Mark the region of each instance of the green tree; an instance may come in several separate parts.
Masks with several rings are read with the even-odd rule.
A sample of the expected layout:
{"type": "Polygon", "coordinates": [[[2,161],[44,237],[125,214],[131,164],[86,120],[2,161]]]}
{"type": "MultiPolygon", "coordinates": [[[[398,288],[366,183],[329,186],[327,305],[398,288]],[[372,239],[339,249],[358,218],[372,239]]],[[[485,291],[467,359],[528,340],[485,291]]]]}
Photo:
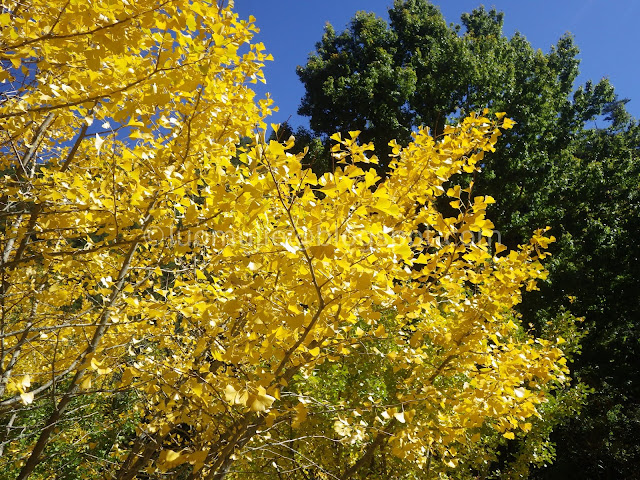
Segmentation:
{"type": "Polygon", "coordinates": [[[536,49],[519,33],[508,39],[502,32],[503,14],[481,8],[462,16],[464,35],[460,26],[448,25],[437,8],[425,0],[396,0],[389,12],[389,23],[371,14],[357,13],[345,31],[337,35],[330,25],[305,66],[298,67],[298,74],[306,89],[298,113],[310,116],[310,124],[316,135],[327,136],[336,131],[362,130],[362,140],[375,142],[382,167],[387,164],[388,142],[394,138],[400,143],[410,141],[410,132],[420,125],[428,125],[438,136],[447,122],[487,107],[496,112],[507,111],[516,122],[515,128],[506,135],[504,149],[487,157],[481,182],[482,191],[500,199],[492,210],[498,223],[507,233],[509,243],[514,245],[527,235],[533,218],[532,199],[541,188],[556,156],[562,155],[568,141],[586,122],[600,113],[606,101],[613,101],[613,90],[606,80],[582,91],[579,104],[571,100],[573,84],[578,72],[577,48],[571,36],[563,36],[547,55],[536,49]]]}
{"type": "Polygon", "coordinates": [[[362,134],[360,139],[365,142],[374,141],[385,155],[379,155],[382,161],[387,160],[383,167],[388,166],[388,155],[391,151],[386,144],[393,138],[405,146],[409,142],[413,118],[406,101],[415,89],[416,79],[414,71],[394,61],[396,46],[396,35],[389,30],[385,21],[372,14],[359,12],[353,18],[347,31],[337,36],[331,25],[327,26],[321,42],[317,44],[318,55],[311,57],[306,68],[297,70],[308,91],[298,113],[311,116],[311,127],[315,132],[330,135],[337,131],[360,130],[362,134]],[[337,109],[329,107],[334,104],[343,106],[337,109]]]}
{"type": "MultiPolygon", "coordinates": [[[[521,310],[525,321],[549,335],[568,329],[565,311],[585,318],[583,355],[574,357],[577,377],[594,390],[581,416],[571,420],[554,434],[557,445],[557,466],[538,473],[545,478],[599,478],[617,472],[630,472],[640,456],[632,433],[638,429],[638,377],[632,373],[639,342],[637,298],[640,290],[637,262],[639,250],[633,234],[638,231],[638,127],[625,110],[626,100],[619,100],[607,79],[575,88],[580,52],[569,34],[561,37],[548,53],[537,50],[519,32],[510,37],[503,35],[503,13],[481,7],[461,17],[461,25],[448,25],[437,8],[426,0],[396,0],[389,10],[389,21],[359,11],[345,31],[337,35],[330,25],[305,66],[298,67],[298,74],[306,90],[298,113],[310,116],[310,126],[323,138],[337,130],[362,129],[364,138],[375,140],[383,167],[388,150],[379,147],[393,138],[406,142],[409,131],[424,123],[440,135],[446,123],[454,123],[468,112],[488,108],[492,111],[507,111],[517,124],[505,134],[503,148],[484,157],[484,174],[474,178],[474,191],[497,198],[491,210],[503,242],[511,246],[521,242],[533,225],[549,224],[559,241],[553,249],[550,278],[538,295],[526,295],[521,310]],[[404,80],[384,95],[385,84],[378,73],[382,65],[362,63],[361,46],[392,61],[384,66],[385,71],[401,72],[404,80]],[[356,90],[363,101],[354,104],[342,101],[356,90]],[[361,28],[361,24],[375,25],[375,29],[361,28]],[[363,70],[372,74],[363,79],[363,70]]],[[[571,415],[571,409],[557,404],[558,412],[571,415]]],[[[472,178],[457,179],[466,185],[472,178]]],[[[568,394],[567,405],[576,399],[568,394]]]]}
{"type": "Polygon", "coordinates": [[[607,111],[614,112],[609,119],[611,125],[606,128],[585,130],[572,144],[572,153],[566,158],[567,165],[554,169],[552,194],[556,197],[554,214],[548,213],[558,235],[557,251],[550,265],[550,281],[541,287],[541,296],[527,296],[522,307],[527,318],[536,318],[541,322],[569,300],[570,310],[585,319],[585,328],[591,333],[583,340],[582,355],[576,358],[574,365],[582,380],[593,389],[582,414],[557,430],[553,436],[557,444],[558,458],[552,468],[539,474],[540,478],[635,478],[640,457],[637,434],[640,423],[640,376],[636,365],[640,352],[640,305],[638,301],[640,270],[638,260],[640,252],[636,236],[640,228],[640,164],[638,157],[640,130],[636,122],[629,121],[622,102],[616,101],[607,106],[607,111]]]}

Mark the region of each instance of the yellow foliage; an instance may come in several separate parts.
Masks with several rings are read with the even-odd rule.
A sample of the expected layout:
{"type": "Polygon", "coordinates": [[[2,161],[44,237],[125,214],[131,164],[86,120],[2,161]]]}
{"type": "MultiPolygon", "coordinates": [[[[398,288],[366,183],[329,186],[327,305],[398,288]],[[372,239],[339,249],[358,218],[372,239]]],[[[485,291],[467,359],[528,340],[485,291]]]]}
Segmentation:
{"type": "MultiPolygon", "coordinates": [[[[248,443],[269,444],[266,428],[292,417],[296,428],[313,419],[307,406],[282,394],[296,375],[309,374],[324,363],[352,355],[366,339],[389,339],[409,325],[414,335],[387,355],[402,379],[393,412],[379,417],[372,403],[363,408],[381,422],[393,453],[424,466],[433,447],[450,456],[445,464],[457,465],[454,444],[466,444],[482,425],[491,425],[510,439],[517,425],[536,414],[546,386],[563,378],[567,371],[557,347],[521,336],[509,312],[519,301],[521,288],[546,275],[539,261],[551,238],[540,231],[521,249],[493,256],[488,243],[494,227],[484,214],[493,199],[446,187],[452,175],[476,170],[483,152],[494,150],[500,127],[510,128],[511,120],[471,116],[436,140],[424,128],[407,148],[395,147],[389,177],[382,181],[368,165],[372,146],[357,144],[358,132],[335,136],[339,169],[318,179],[302,166],[302,156],[288,153],[291,144],[263,141],[270,100],[257,100],[246,83],[262,79],[261,67],[268,58],[260,44],[247,45],[256,27],[215,4],[183,0],[126,2],[33,0],[23,9],[20,2],[5,2],[0,21],[0,75],[4,97],[0,100],[1,162],[2,331],[0,408],[10,412],[28,403],[41,409],[54,388],[58,392],[52,414],[45,419],[40,437],[10,458],[22,458],[23,473],[32,471],[57,422],[77,395],[108,394],[118,388],[136,391],[139,401],[138,441],[119,445],[110,461],[122,479],[133,469],[163,472],[189,462],[202,478],[227,468],[248,443]],[[192,426],[190,444],[180,451],[167,447],[178,425],[192,426]],[[435,205],[443,193],[455,198],[456,217],[445,218],[435,205]],[[379,311],[394,311],[393,325],[384,325],[379,311]],[[254,144],[242,151],[237,148],[243,136],[252,136],[254,144]],[[441,379],[466,377],[465,387],[441,379]],[[160,455],[147,455],[148,448],[163,450],[160,455]],[[472,231],[478,241],[465,241],[472,231]]],[[[351,424],[347,414],[335,419],[335,429],[351,442],[375,443],[377,429],[363,419],[351,424]]]]}

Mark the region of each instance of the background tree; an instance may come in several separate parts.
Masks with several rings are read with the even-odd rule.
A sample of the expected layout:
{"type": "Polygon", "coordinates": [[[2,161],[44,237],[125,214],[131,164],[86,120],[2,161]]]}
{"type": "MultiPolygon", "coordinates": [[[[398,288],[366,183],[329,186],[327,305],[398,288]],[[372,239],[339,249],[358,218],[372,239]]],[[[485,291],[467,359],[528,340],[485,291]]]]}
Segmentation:
{"type": "Polygon", "coordinates": [[[585,318],[585,328],[591,333],[583,340],[582,353],[574,362],[581,379],[593,389],[581,416],[574,418],[556,432],[558,458],[551,471],[541,471],[539,478],[571,478],[576,472],[593,478],[634,477],[640,456],[635,433],[640,425],[638,397],[640,393],[640,379],[635,364],[640,352],[638,262],[639,247],[634,237],[638,230],[640,167],[638,159],[639,131],[637,123],[611,118],[611,127],[585,130],[573,144],[575,149],[568,158],[569,168],[554,171],[554,193],[557,197],[556,211],[548,213],[560,238],[551,265],[550,283],[543,285],[540,298],[526,297],[523,306],[526,317],[541,320],[553,317],[553,312],[567,303],[572,312],[585,318]]]}
{"type": "Polygon", "coordinates": [[[298,113],[310,116],[310,125],[316,134],[327,136],[336,131],[362,130],[363,139],[374,140],[381,163],[385,164],[389,149],[385,147],[394,137],[400,143],[409,141],[412,128],[427,124],[438,136],[447,122],[488,106],[492,111],[509,111],[516,124],[506,137],[504,148],[487,157],[481,182],[482,190],[500,200],[492,208],[495,219],[508,236],[508,243],[515,245],[525,237],[538,210],[530,207],[547,201],[535,198],[551,168],[552,160],[562,155],[571,137],[602,111],[606,103],[614,100],[613,88],[605,81],[582,90],[579,102],[571,102],[573,83],[578,73],[578,50],[570,36],[563,37],[548,55],[534,49],[518,32],[510,39],[502,34],[502,14],[480,8],[463,16],[464,35],[459,26],[448,26],[437,8],[425,0],[395,1],[389,12],[389,23],[371,14],[357,13],[346,30],[337,36],[330,25],[304,67],[298,67],[298,74],[306,89],[298,113]],[[390,88],[375,68],[396,73],[396,87],[390,88]],[[362,51],[364,45],[380,58],[375,62],[362,51]],[[355,98],[360,108],[355,108],[348,98],[355,98]]]}
{"type": "MultiPolygon", "coordinates": [[[[570,36],[563,36],[547,54],[534,49],[519,32],[509,38],[502,33],[503,14],[482,7],[462,16],[461,25],[447,25],[438,8],[425,0],[397,0],[389,11],[389,21],[358,12],[344,32],[336,34],[330,26],[305,65],[297,69],[306,91],[298,113],[309,116],[312,129],[322,138],[337,130],[361,129],[376,142],[381,159],[388,151],[380,147],[396,136],[401,142],[416,125],[428,124],[436,134],[468,112],[488,107],[491,111],[507,111],[517,124],[504,136],[505,146],[483,158],[483,174],[474,179],[475,190],[498,199],[490,208],[503,242],[512,246],[521,242],[533,225],[549,224],[560,240],[552,249],[551,274],[541,296],[527,295],[522,309],[525,321],[536,326],[538,332],[560,328],[566,310],[585,318],[584,329],[590,333],[584,342],[583,356],[576,359],[580,379],[597,392],[591,396],[581,418],[572,420],[557,433],[557,466],[540,473],[547,478],[602,478],[617,472],[632,472],[640,460],[632,434],[638,426],[638,381],[629,362],[639,346],[637,300],[640,290],[636,271],[637,243],[630,241],[636,231],[638,175],[638,130],[607,80],[574,88],[578,69],[578,50],[570,36]],[[358,49],[361,44],[388,53],[386,71],[402,72],[406,81],[391,102],[375,92],[385,86],[373,72],[367,81],[360,81],[358,49]],[[360,109],[342,101],[360,84],[359,98],[369,98],[360,109]],[[359,26],[363,19],[385,32],[380,41],[359,26]],[[386,129],[375,129],[378,111],[393,115],[386,129]]],[[[458,179],[464,186],[471,179],[458,179]]]]}
{"type": "Polygon", "coordinates": [[[383,161],[381,172],[388,165],[389,141],[394,138],[405,146],[410,140],[412,118],[406,102],[416,83],[415,72],[393,62],[395,50],[395,36],[387,27],[386,22],[374,15],[361,12],[355,15],[348,30],[337,36],[331,26],[327,26],[322,42],[317,45],[318,55],[310,58],[306,69],[299,69],[299,74],[309,93],[302,102],[299,113],[312,116],[311,127],[315,132],[330,135],[337,131],[360,130],[363,142],[375,141],[379,152],[387,154],[378,156],[383,161]],[[337,109],[331,108],[331,103],[318,99],[316,95],[345,107],[337,109]]]}

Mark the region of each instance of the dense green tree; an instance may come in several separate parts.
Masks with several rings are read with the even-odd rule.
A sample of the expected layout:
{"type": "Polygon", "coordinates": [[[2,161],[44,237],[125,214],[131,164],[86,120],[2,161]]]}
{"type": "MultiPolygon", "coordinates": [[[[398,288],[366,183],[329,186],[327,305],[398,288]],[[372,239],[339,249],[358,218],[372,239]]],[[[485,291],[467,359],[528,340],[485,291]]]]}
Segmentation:
{"type": "MultiPolygon", "coordinates": [[[[298,71],[309,93],[305,96],[299,113],[312,116],[311,126],[315,132],[330,135],[336,131],[359,130],[363,132],[361,141],[375,141],[377,145],[385,147],[393,137],[400,143],[407,144],[411,138],[412,116],[407,104],[407,99],[413,92],[416,82],[416,72],[395,61],[396,35],[389,30],[385,21],[371,14],[361,12],[354,16],[347,31],[337,36],[331,25],[327,26],[322,41],[317,45],[318,55],[311,58],[306,68],[298,71]],[[340,105],[340,108],[331,108],[331,105],[340,105]]],[[[391,151],[387,148],[382,148],[386,155],[391,151]]]]}
{"type": "Polygon", "coordinates": [[[501,199],[493,210],[494,218],[513,238],[510,244],[515,244],[527,235],[532,221],[532,196],[540,190],[555,157],[562,155],[568,141],[586,122],[600,113],[606,102],[613,100],[613,90],[606,80],[582,90],[574,103],[571,98],[574,81],[578,73],[578,50],[570,36],[563,36],[547,55],[536,49],[519,33],[508,39],[502,32],[503,14],[479,8],[461,18],[466,33],[461,34],[461,27],[447,24],[438,9],[425,0],[396,1],[389,11],[389,23],[371,14],[357,13],[346,30],[338,36],[330,25],[306,65],[298,68],[298,74],[306,90],[298,113],[310,116],[310,125],[317,134],[327,136],[336,131],[363,130],[362,140],[375,142],[383,169],[390,150],[385,147],[391,139],[408,143],[411,131],[419,125],[428,125],[439,134],[447,121],[487,107],[494,111],[506,111],[518,123],[503,141],[503,148],[487,158],[482,183],[482,191],[501,199]]]}
{"type": "Polygon", "coordinates": [[[536,225],[549,224],[558,240],[550,267],[551,276],[540,292],[526,296],[521,314],[534,328],[552,333],[566,328],[566,311],[585,318],[582,355],[574,358],[575,375],[593,391],[582,412],[555,431],[557,459],[554,465],[535,474],[541,478],[632,478],[640,460],[635,434],[640,417],[639,396],[640,379],[633,366],[639,350],[638,297],[640,293],[639,248],[634,236],[639,230],[639,130],[607,79],[575,88],[580,53],[570,34],[561,37],[548,53],[534,49],[522,34],[503,35],[503,13],[481,7],[461,17],[461,25],[447,24],[437,7],[424,0],[396,0],[389,10],[389,21],[359,11],[344,32],[337,34],[329,25],[315,52],[297,72],[306,90],[298,113],[309,116],[313,131],[324,139],[336,130],[363,130],[363,140],[374,140],[383,170],[389,150],[382,147],[392,138],[407,142],[411,131],[423,123],[440,135],[445,124],[476,110],[506,111],[517,123],[504,137],[499,150],[485,157],[484,173],[475,179],[474,192],[493,195],[499,201],[491,210],[503,242],[511,246],[521,242],[536,225]],[[397,81],[390,87],[389,78],[397,81]]]}
{"type": "Polygon", "coordinates": [[[640,250],[636,236],[640,229],[640,163],[637,156],[640,143],[640,129],[635,122],[629,122],[620,102],[613,102],[606,108],[619,111],[608,120],[612,123],[608,128],[586,130],[572,144],[573,151],[562,168],[555,167],[549,195],[555,195],[554,212],[547,213],[558,234],[555,257],[550,266],[550,282],[542,287],[542,296],[526,296],[523,307],[526,316],[541,322],[569,300],[571,311],[585,318],[585,327],[591,333],[583,339],[582,355],[576,358],[574,367],[582,380],[593,389],[581,416],[573,419],[554,433],[559,457],[552,468],[539,473],[539,478],[635,478],[640,460],[640,447],[636,439],[640,426],[640,375],[637,368],[637,360],[640,356],[640,304],[638,297],[640,290],[640,250]]]}

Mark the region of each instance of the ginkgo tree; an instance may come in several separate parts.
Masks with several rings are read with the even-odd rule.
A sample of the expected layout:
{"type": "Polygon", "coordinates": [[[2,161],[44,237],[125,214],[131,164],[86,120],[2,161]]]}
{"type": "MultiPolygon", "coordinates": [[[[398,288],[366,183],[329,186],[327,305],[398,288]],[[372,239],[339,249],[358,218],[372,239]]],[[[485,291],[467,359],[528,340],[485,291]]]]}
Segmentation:
{"type": "Polygon", "coordinates": [[[384,181],[376,175],[373,146],[358,143],[358,131],[335,135],[334,155],[340,168],[319,178],[302,166],[304,154],[289,154],[294,141],[264,141],[270,99],[257,100],[249,84],[263,79],[264,46],[250,43],[254,24],[238,18],[229,5],[184,0],[120,2],[38,1],[3,3],[0,24],[1,289],[0,294],[0,469],[12,478],[48,478],[60,471],[68,478],[246,478],[255,467],[277,475],[313,467],[320,478],[366,477],[376,458],[395,457],[413,468],[461,478],[463,469],[483,469],[482,445],[526,435],[554,386],[567,380],[561,337],[553,341],[534,338],[522,328],[512,310],[522,291],[547,275],[540,262],[551,237],[538,230],[527,244],[512,252],[492,241],[493,226],[484,213],[493,198],[473,196],[473,188],[447,188],[450,176],[477,171],[484,152],[494,149],[501,130],[513,124],[503,113],[492,119],[476,114],[434,138],[423,128],[406,149],[392,144],[391,172],[384,181]],[[334,368],[364,361],[370,375],[343,392],[334,368]],[[245,137],[254,138],[249,147],[237,148],[245,137]],[[338,457],[321,452],[338,447],[338,457]],[[449,213],[438,210],[446,197],[449,213]],[[318,389],[319,375],[329,388],[318,389]]]}

